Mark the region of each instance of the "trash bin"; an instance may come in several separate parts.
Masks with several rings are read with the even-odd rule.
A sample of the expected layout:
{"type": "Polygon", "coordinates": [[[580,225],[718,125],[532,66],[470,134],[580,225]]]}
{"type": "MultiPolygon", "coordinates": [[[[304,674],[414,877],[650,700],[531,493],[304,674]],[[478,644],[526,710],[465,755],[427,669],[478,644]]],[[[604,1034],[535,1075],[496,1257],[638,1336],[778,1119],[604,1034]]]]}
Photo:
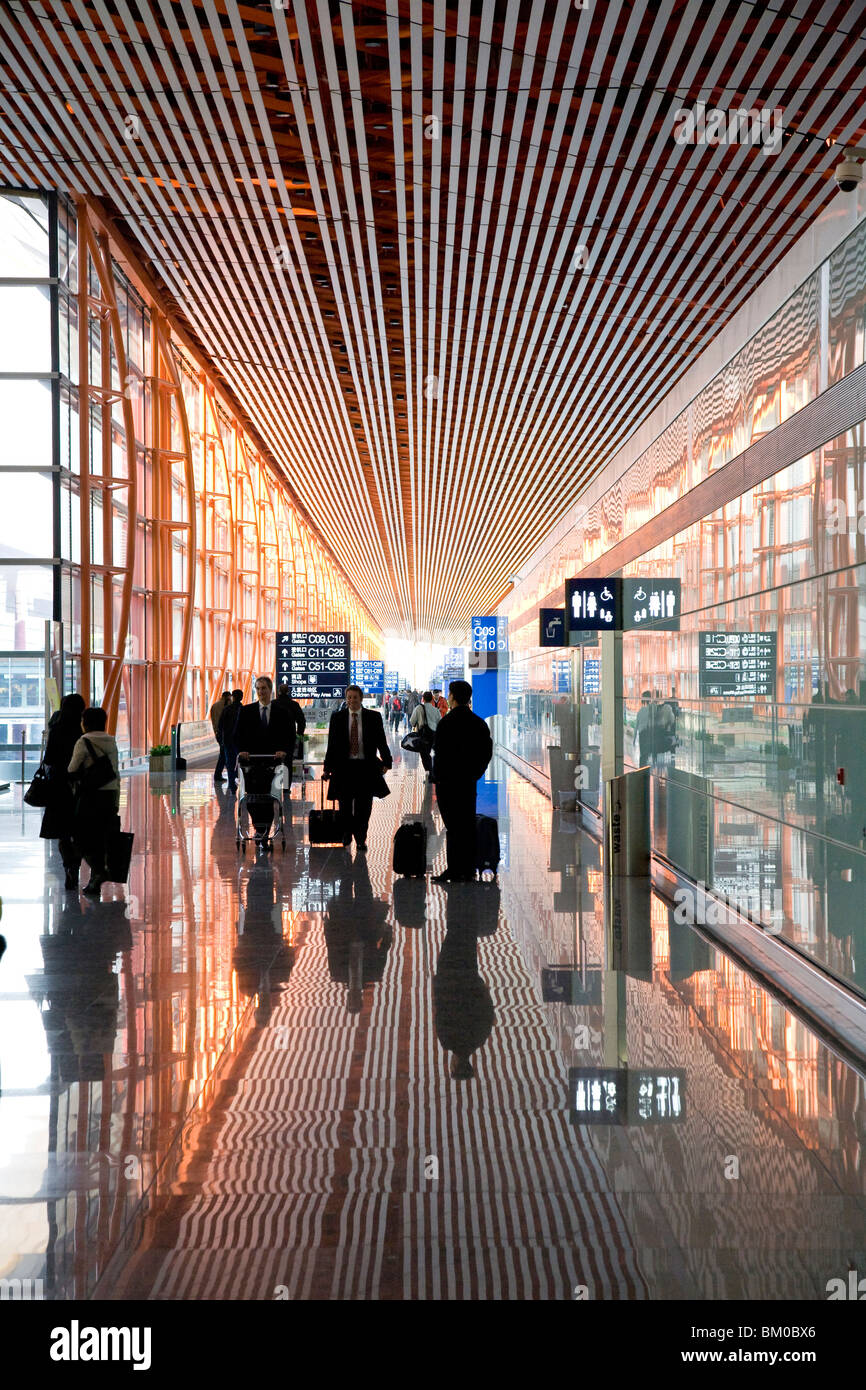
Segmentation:
{"type": "Polygon", "coordinates": [[[650,768],[644,767],[605,781],[604,831],[606,858],[606,871],[609,876],[648,876],[650,871],[650,821],[649,804],[650,768]]]}

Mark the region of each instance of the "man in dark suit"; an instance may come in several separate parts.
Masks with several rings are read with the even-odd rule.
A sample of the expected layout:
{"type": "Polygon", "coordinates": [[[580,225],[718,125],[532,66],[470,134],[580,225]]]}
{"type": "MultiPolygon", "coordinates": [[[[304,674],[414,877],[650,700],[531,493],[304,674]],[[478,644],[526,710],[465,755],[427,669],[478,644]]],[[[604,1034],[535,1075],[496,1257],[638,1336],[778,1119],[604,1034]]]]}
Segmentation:
{"type": "Polygon", "coordinates": [[[392,760],[380,712],[362,708],[363,691],[358,685],[350,685],[346,691],[346,709],[337,711],[331,716],[322,776],[330,779],[329,796],[338,801],[345,828],[344,848],[349,848],[353,834],[359,851],[365,851],[367,831],[374,795],[383,796],[389,793],[382,774],[391,768],[392,760]]]}
{"type": "Polygon", "coordinates": [[[467,681],[457,680],[449,684],[448,712],[437,725],[433,744],[434,776],[438,806],[446,829],[446,848],[447,866],[445,872],[434,877],[434,882],[469,881],[476,877],[476,785],[492,758],[492,739],[487,724],[470,709],[472,687],[467,681]]]}
{"type": "Polygon", "coordinates": [[[280,685],[274,702],[288,711],[293,719],[298,740],[298,746],[292,756],[299,758],[303,757],[303,746],[300,741],[306,729],[306,718],[303,710],[299,703],[290,696],[288,682],[280,685]]]}
{"type": "Polygon", "coordinates": [[[268,754],[287,763],[289,780],[291,779],[292,761],[296,738],[295,726],[290,713],[273,701],[273,683],[269,677],[263,676],[258,678],[255,684],[257,699],[254,704],[241,706],[233,741],[238,749],[238,760],[244,763],[251,754],[268,754]]]}

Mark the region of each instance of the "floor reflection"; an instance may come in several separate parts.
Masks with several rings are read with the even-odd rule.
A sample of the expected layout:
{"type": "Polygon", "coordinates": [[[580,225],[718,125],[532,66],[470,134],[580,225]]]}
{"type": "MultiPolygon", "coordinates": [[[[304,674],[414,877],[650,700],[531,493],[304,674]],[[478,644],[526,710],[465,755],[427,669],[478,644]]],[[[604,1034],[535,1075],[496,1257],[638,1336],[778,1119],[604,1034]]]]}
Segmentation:
{"type": "Polygon", "coordinates": [[[391,797],[375,805],[367,855],[306,845],[310,788],[294,788],[285,848],[238,854],[232,798],[214,792],[207,770],[162,789],[141,775],[124,780],[124,823],[137,832],[130,885],[99,904],[62,891],[62,868],[15,791],[0,799],[5,934],[10,946],[0,966],[0,1278],[37,1280],[45,1298],[574,1298],[576,1289],[604,1298],[825,1298],[826,1280],[866,1266],[863,1192],[864,1080],[652,892],[648,882],[607,885],[598,845],[519,776],[502,767],[482,786],[478,809],[499,816],[503,860],[497,884],[467,885],[392,879],[390,839],[403,816],[421,816],[428,828],[428,859],[439,867],[444,842],[434,797],[411,756],[396,751],[391,797]]]}

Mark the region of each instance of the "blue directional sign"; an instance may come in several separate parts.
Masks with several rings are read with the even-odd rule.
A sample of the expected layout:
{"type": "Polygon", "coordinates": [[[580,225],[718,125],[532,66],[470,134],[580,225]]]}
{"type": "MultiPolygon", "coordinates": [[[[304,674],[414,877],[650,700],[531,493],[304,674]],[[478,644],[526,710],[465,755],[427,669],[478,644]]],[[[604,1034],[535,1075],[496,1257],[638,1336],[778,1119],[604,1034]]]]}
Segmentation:
{"type": "Polygon", "coordinates": [[[544,647],[562,647],[568,644],[566,629],[566,618],[564,609],[543,608],[539,609],[539,646],[544,647]]]}
{"type": "Polygon", "coordinates": [[[585,658],[583,664],[583,691],[585,695],[600,693],[600,659],[585,658]]]}
{"type": "Polygon", "coordinates": [[[486,617],[473,617],[471,621],[471,646],[473,651],[505,651],[507,647],[507,618],[494,615],[486,617]]]}
{"type": "Polygon", "coordinates": [[[444,659],[442,675],[444,690],[452,680],[464,679],[464,651],[462,647],[449,648],[444,659]]]}
{"type": "Polygon", "coordinates": [[[384,661],[378,660],[352,660],[351,664],[352,678],[352,683],[360,686],[366,694],[383,694],[385,677],[384,661]]]}
{"type": "Polygon", "coordinates": [[[569,658],[561,660],[553,659],[553,689],[556,694],[567,694],[571,692],[571,664],[569,658]]]}
{"type": "Polygon", "coordinates": [[[391,692],[397,691],[399,687],[399,673],[395,671],[388,671],[384,673],[384,687],[386,691],[391,692]]]}

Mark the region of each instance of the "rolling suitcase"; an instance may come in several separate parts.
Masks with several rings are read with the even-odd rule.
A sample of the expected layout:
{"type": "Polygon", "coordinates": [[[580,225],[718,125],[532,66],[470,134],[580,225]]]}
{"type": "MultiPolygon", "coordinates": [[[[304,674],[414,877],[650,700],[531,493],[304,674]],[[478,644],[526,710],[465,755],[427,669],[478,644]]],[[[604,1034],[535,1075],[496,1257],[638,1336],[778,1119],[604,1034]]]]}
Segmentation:
{"type": "Polygon", "coordinates": [[[308,821],[309,839],[310,845],[325,845],[342,844],[345,837],[344,830],[344,821],[339,809],[333,806],[327,809],[324,808],[324,787],[320,781],[321,793],[321,804],[319,809],[313,809],[309,814],[308,821]]]}
{"type": "Polygon", "coordinates": [[[427,833],[422,821],[412,819],[402,824],[395,833],[393,844],[393,869],[396,874],[415,877],[423,877],[426,873],[426,855],[427,833]]]}
{"type": "Polygon", "coordinates": [[[499,863],[500,855],[500,849],[497,822],[494,818],[482,815],[476,815],[476,866],[479,872],[491,872],[495,874],[499,863]]]}

